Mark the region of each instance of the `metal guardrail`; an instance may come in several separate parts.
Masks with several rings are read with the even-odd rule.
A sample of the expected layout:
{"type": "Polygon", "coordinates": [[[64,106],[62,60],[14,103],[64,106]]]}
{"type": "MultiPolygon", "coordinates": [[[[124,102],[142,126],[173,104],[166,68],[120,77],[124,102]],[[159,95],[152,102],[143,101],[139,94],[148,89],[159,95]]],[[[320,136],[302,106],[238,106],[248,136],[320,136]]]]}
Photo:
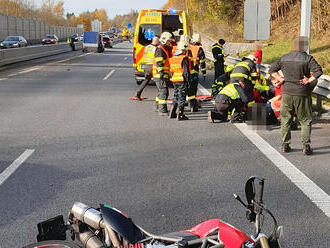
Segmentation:
{"type": "MultiPolygon", "coordinates": [[[[51,45],[41,46],[18,48],[4,49],[0,50],[0,66],[6,65],[10,64],[29,60],[39,58],[45,57],[62,53],[64,53],[72,51],[72,49],[69,44],[63,44],[51,45]]],[[[76,45],[76,50],[78,50],[82,49],[82,45],[79,41],[79,43],[75,43],[76,45]]]]}

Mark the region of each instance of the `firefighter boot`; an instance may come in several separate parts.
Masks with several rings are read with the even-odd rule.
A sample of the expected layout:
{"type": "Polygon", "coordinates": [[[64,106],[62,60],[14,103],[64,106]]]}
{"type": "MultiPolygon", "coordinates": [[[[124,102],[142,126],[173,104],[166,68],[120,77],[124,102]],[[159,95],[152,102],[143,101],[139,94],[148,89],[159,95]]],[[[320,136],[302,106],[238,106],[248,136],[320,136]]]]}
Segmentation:
{"type": "Polygon", "coordinates": [[[177,103],[173,103],[170,110],[169,117],[171,119],[177,118],[177,112],[176,114],[178,105],[177,103]]]}
{"type": "Polygon", "coordinates": [[[184,107],[181,107],[179,110],[179,112],[177,118],[178,121],[189,120],[189,118],[188,117],[184,115],[184,107]]]}
{"type": "Polygon", "coordinates": [[[157,112],[158,112],[159,105],[158,102],[154,102],[154,111],[157,112]]]}
{"type": "Polygon", "coordinates": [[[167,104],[159,104],[158,110],[159,112],[158,114],[161,116],[168,116],[167,104]]]}
{"type": "Polygon", "coordinates": [[[192,99],[192,101],[191,99],[189,103],[190,107],[190,111],[193,112],[198,112],[198,104],[196,99],[192,99]]]}
{"type": "Polygon", "coordinates": [[[216,119],[217,120],[221,122],[225,122],[226,120],[226,119],[223,114],[218,113],[213,111],[208,111],[208,122],[210,123],[214,123],[216,119]]]}

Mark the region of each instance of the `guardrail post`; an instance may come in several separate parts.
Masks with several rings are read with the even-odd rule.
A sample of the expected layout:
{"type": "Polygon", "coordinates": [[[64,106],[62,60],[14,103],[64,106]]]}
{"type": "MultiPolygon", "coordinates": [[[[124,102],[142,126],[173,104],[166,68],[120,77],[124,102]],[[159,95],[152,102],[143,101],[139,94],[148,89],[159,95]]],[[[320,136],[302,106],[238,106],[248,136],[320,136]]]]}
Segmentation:
{"type": "Polygon", "coordinates": [[[322,109],[322,96],[317,94],[316,101],[317,99],[316,103],[316,107],[318,112],[319,110],[319,113],[322,109]]]}

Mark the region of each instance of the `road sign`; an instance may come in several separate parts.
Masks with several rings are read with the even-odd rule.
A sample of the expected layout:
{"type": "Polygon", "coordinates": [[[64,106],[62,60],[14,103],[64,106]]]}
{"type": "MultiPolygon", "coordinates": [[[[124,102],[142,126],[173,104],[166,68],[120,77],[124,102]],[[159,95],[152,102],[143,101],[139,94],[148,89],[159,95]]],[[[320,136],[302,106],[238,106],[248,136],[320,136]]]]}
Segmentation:
{"type": "Polygon", "coordinates": [[[268,40],[270,35],[270,20],[271,14],[270,16],[271,5],[270,0],[246,0],[244,4],[244,40],[268,40]]]}
{"type": "Polygon", "coordinates": [[[132,24],[130,23],[129,24],[128,22],[127,27],[129,30],[132,26],[132,24]]]}

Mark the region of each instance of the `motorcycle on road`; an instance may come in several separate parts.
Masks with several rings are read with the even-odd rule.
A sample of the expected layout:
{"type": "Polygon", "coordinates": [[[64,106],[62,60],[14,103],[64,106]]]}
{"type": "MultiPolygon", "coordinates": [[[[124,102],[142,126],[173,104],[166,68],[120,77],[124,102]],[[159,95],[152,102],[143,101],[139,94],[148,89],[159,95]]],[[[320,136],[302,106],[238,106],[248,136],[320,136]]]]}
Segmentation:
{"type": "Polygon", "coordinates": [[[231,225],[219,219],[212,219],[201,223],[191,229],[160,235],[155,235],[148,232],[139,226],[133,223],[132,219],[117,209],[107,205],[101,204],[99,209],[89,207],[82,203],[76,202],[70,211],[67,224],[64,223],[63,215],[45,221],[38,224],[38,229],[39,233],[37,237],[38,243],[32,244],[25,247],[26,248],[121,248],[260,248],[280,248],[279,239],[281,237],[283,228],[278,225],[274,216],[269,209],[267,209],[263,202],[264,179],[257,177],[251,177],[245,184],[246,204],[238,195],[234,194],[235,199],[239,201],[246,209],[246,217],[255,227],[255,235],[249,236],[231,225]],[[262,232],[263,228],[263,221],[264,213],[268,214],[274,222],[274,226],[271,234],[267,235],[262,232]],[[71,236],[72,242],[66,241],[67,237],[67,233],[71,236]]]}

